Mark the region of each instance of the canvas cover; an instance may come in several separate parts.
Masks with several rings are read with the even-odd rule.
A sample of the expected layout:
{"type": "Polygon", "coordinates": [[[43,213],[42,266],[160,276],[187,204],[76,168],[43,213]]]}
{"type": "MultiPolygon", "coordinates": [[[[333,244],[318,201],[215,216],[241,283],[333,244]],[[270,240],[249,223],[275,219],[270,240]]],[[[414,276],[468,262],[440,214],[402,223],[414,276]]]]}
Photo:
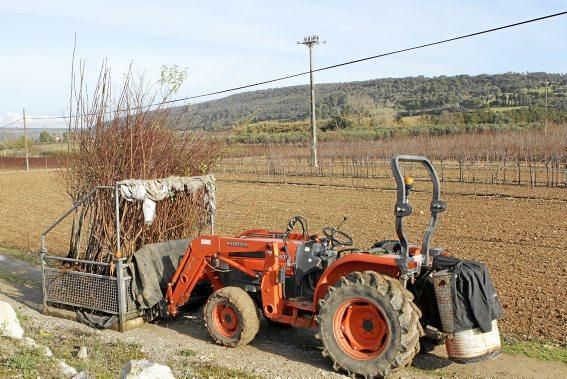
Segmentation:
{"type": "Polygon", "coordinates": [[[132,274],[133,278],[132,283],[132,295],[140,309],[146,309],[151,308],[159,302],[164,296],[167,285],[176,271],[177,267],[189,244],[190,239],[182,239],[156,243],[148,244],[139,249],[130,257],[130,261],[133,267],[132,274]]]}

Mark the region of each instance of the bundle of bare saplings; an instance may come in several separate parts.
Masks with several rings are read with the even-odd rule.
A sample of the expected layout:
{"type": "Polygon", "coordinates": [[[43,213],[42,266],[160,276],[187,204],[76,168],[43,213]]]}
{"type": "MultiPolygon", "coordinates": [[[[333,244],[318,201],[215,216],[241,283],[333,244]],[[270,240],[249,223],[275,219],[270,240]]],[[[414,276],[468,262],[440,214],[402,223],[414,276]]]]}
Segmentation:
{"type": "MultiPolygon", "coordinates": [[[[73,202],[77,202],[97,186],[113,186],[117,182],[128,179],[156,179],[174,176],[190,176],[206,174],[220,154],[219,144],[189,131],[184,131],[179,122],[186,119],[186,115],[178,113],[174,114],[162,105],[148,106],[168,99],[173,92],[168,88],[144,85],[142,78],[135,81],[131,73],[127,74],[117,93],[112,92],[110,70],[103,66],[93,95],[88,93],[83,83],[84,64],[78,76],[80,80],[73,80],[72,105],[74,112],[70,117],[70,149],[64,174],[68,193],[73,202]]],[[[102,189],[78,207],[74,215],[68,257],[101,262],[110,262],[119,257],[127,257],[145,244],[188,237],[205,228],[208,221],[205,188],[195,191],[178,192],[157,203],[153,223],[144,222],[141,202],[130,202],[119,195],[120,252],[116,247],[115,192],[111,189],[102,189]]],[[[85,265],[84,270],[95,271],[93,265],[85,265]]]]}

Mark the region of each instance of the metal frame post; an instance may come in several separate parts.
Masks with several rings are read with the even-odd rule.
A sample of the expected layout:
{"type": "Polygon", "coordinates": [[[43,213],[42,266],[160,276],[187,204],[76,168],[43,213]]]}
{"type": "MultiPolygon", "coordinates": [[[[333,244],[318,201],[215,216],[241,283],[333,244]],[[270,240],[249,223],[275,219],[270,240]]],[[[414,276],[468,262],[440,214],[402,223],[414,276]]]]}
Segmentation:
{"type": "Polygon", "coordinates": [[[124,265],[124,258],[121,258],[116,261],[116,275],[118,309],[119,327],[119,331],[122,332],[124,331],[125,318],[126,310],[126,291],[124,279],[124,271],[123,273],[124,265]]]}
{"type": "Polygon", "coordinates": [[[46,290],[45,269],[45,256],[46,254],[44,250],[45,249],[44,242],[44,237],[43,235],[41,239],[42,241],[42,249],[40,253],[40,261],[42,276],[42,293],[43,311],[45,312],[47,308],[46,294],[46,290]]]}
{"type": "Polygon", "coordinates": [[[120,237],[121,239],[120,226],[120,211],[119,188],[118,184],[115,184],[115,206],[116,228],[116,256],[120,257],[116,261],[116,273],[117,295],[118,307],[119,329],[120,332],[124,332],[125,317],[126,311],[126,291],[124,279],[124,258],[121,258],[120,250],[121,250],[121,244],[120,237]]]}
{"type": "Polygon", "coordinates": [[[119,254],[120,252],[121,247],[120,238],[121,238],[120,233],[120,219],[119,198],[119,188],[117,183],[115,186],[115,206],[116,228],[116,253],[119,254]]]}
{"type": "Polygon", "coordinates": [[[63,214],[55,221],[44,230],[40,236],[40,255],[42,270],[42,287],[43,293],[42,293],[44,308],[46,305],[45,290],[46,286],[45,279],[45,258],[48,251],[46,243],[46,237],[48,233],[58,225],[82,204],[96,194],[99,189],[110,189],[114,187],[108,186],[97,186],[90,191],[84,196],[73,204],[71,208],[63,214]]]}

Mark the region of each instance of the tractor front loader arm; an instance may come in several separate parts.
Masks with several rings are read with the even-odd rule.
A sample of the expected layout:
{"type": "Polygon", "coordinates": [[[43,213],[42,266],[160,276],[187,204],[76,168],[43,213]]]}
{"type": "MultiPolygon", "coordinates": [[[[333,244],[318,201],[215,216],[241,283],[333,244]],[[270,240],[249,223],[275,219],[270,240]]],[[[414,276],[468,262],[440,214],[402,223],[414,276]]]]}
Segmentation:
{"type": "Polygon", "coordinates": [[[228,257],[229,252],[238,252],[261,249],[265,251],[265,244],[249,246],[249,242],[243,242],[236,238],[212,236],[201,236],[192,240],[189,245],[174,275],[168,285],[166,293],[167,307],[168,315],[175,316],[178,312],[178,308],[186,303],[189,299],[195,286],[201,279],[206,278],[210,279],[214,287],[220,286],[220,282],[215,278],[216,276],[209,260],[214,258],[224,262],[231,267],[244,273],[252,277],[257,278],[258,274],[254,271],[236,262],[228,257]]]}
{"type": "Polygon", "coordinates": [[[218,249],[218,241],[214,240],[217,250],[213,246],[213,238],[200,238],[191,241],[172,279],[168,284],[166,295],[168,314],[174,317],[178,312],[178,307],[186,303],[197,283],[204,276],[207,265],[207,259],[215,254],[218,249]]]}

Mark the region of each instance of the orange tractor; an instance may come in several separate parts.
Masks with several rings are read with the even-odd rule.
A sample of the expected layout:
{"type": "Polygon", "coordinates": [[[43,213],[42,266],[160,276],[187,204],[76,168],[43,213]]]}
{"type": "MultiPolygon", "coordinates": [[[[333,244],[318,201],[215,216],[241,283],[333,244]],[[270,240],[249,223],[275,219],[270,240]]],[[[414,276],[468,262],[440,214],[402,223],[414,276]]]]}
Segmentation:
{"type": "Polygon", "coordinates": [[[320,235],[310,233],[305,219],[299,216],[293,217],[284,231],[258,229],[245,231],[235,237],[203,235],[192,240],[167,288],[161,311],[162,315],[175,316],[179,311],[179,307],[188,302],[198,283],[209,282],[215,291],[209,297],[204,310],[206,326],[215,341],[225,346],[234,347],[247,344],[253,340],[259,328],[261,312],[268,320],[297,327],[318,329],[316,336],[323,344],[323,354],[333,360],[335,369],[366,377],[383,376],[409,364],[420,348],[420,339],[428,325],[421,319],[424,306],[415,303],[413,286],[432,265],[433,257],[444,254],[443,249],[430,247],[430,240],[435,228],[438,215],[447,208],[440,198],[440,184],[434,168],[426,158],[413,156],[395,156],[390,163],[397,185],[397,201],[394,209],[397,240],[381,241],[368,250],[354,248],[352,238],[338,227],[325,227],[320,235]],[[420,246],[410,245],[403,229],[403,219],[413,213],[407,198],[414,180],[401,175],[400,162],[422,163],[434,184],[430,206],[431,218],[420,246]],[[301,226],[301,232],[293,232],[297,226],[301,226]]]}

